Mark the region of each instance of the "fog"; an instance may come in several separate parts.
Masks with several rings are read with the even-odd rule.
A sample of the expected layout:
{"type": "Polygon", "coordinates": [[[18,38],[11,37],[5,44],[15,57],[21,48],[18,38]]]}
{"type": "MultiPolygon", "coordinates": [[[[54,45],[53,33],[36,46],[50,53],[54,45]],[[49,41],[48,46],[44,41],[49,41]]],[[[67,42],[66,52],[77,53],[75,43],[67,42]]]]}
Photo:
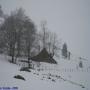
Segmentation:
{"type": "Polygon", "coordinates": [[[68,45],[69,50],[74,54],[80,56],[84,57],[88,59],[90,59],[90,39],[89,41],[90,37],[90,0],[0,0],[0,3],[4,12],[4,13],[8,14],[6,13],[10,14],[10,12],[16,9],[21,7],[25,9],[25,13],[34,21],[37,26],[38,29],[40,29],[40,23],[42,20],[46,20],[47,21],[47,25],[48,29],[57,33],[58,37],[62,39],[62,41],[66,42],[68,45]]]}

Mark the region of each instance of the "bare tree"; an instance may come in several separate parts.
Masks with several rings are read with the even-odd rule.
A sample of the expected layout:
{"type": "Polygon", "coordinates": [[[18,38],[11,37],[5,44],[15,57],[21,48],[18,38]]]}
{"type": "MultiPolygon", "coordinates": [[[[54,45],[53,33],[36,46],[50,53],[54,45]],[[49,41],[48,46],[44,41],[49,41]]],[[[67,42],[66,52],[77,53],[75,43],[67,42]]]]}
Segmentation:
{"type": "Polygon", "coordinates": [[[57,40],[57,36],[56,33],[50,32],[48,34],[49,37],[48,42],[47,44],[48,48],[49,51],[48,51],[52,56],[56,55],[54,56],[59,56],[57,54],[60,49],[60,44],[58,38],[57,40]]]}
{"type": "Polygon", "coordinates": [[[25,47],[27,54],[28,52],[28,61],[30,57],[30,53],[31,49],[33,43],[32,43],[34,40],[35,27],[33,22],[25,15],[23,9],[22,10],[21,8],[17,10],[12,12],[11,15],[7,18],[6,19],[1,28],[2,28],[5,38],[6,36],[5,41],[6,41],[5,43],[9,51],[9,55],[12,56],[12,62],[15,63],[14,57],[16,56],[20,56],[23,51],[24,54],[24,49],[25,47]]]}
{"type": "Polygon", "coordinates": [[[5,43],[9,50],[9,55],[12,56],[12,62],[14,63],[15,47],[16,41],[16,31],[15,27],[14,16],[12,16],[12,15],[8,17],[3,24],[1,28],[3,29],[3,33],[5,36],[5,38],[2,38],[7,42],[5,43]]]}
{"type": "Polygon", "coordinates": [[[33,47],[34,39],[35,41],[36,29],[34,24],[28,17],[26,21],[25,20],[25,25],[26,31],[25,29],[24,35],[25,39],[24,37],[25,42],[25,46],[28,59],[28,65],[30,68],[30,61],[31,55],[31,51],[33,47]]]}
{"type": "Polygon", "coordinates": [[[22,51],[21,52],[22,48],[22,39],[24,30],[24,26],[26,18],[26,16],[23,9],[21,8],[18,9],[12,12],[13,17],[14,15],[15,21],[15,27],[17,35],[17,43],[16,41],[17,52],[16,56],[19,57],[20,56],[22,51]]]}
{"type": "Polygon", "coordinates": [[[46,39],[47,37],[46,34],[47,36],[46,32],[47,34],[46,29],[47,29],[46,26],[47,22],[46,21],[42,21],[41,24],[42,32],[42,36],[43,48],[46,48],[46,39]]]}
{"type": "Polygon", "coordinates": [[[42,29],[40,33],[40,36],[41,40],[40,38],[41,42],[40,44],[42,48],[46,48],[49,54],[53,55],[52,56],[56,55],[57,57],[57,51],[61,50],[60,49],[60,45],[58,44],[60,44],[57,38],[57,35],[54,33],[49,31],[46,25],[47,25],[46,21],[42,21],[44,22],[41,22],[41,25],[42,29]]]}

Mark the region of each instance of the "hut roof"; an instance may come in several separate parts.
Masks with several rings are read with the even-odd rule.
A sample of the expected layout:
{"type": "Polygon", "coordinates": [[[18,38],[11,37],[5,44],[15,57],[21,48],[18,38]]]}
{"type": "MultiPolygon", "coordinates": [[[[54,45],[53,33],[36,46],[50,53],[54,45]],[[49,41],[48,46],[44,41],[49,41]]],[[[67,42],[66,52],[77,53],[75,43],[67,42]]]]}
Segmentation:
{"type": "Polygon", "coordinates": [[[42,62],[46,62],[50,63],[57,64],[57,63],[53,58],[47,51],[45,48],[39,53],[39,54],[31,58],[33,61],[42,62]]]}

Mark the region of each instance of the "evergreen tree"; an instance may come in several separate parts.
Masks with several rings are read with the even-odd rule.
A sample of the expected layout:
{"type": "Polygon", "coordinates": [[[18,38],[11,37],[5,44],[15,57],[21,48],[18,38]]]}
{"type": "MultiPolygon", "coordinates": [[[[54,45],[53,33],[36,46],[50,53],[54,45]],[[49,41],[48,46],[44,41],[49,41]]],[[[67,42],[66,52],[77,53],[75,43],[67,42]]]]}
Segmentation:
{"type": "Polygon", "coordinates": [[[67,49],[67,44],[65,42],[63,45],[62,51],[62,55],[65,59],[66,58],[68,57],[67,52],[68,52],[67,49]]]}

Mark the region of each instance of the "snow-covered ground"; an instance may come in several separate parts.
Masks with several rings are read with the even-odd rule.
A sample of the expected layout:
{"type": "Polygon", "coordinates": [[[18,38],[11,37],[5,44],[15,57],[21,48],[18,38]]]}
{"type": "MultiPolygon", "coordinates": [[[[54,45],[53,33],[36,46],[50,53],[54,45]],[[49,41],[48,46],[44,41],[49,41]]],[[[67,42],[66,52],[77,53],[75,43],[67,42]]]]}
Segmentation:
{"type": "Polygon", "coordinates": [[[83,70],[78,67],[78,62],[80,61],[76,60],[67,60],[61,59],[56,61],[58,61],[58,65],[49,64],[45,63],[41,63],[40,67],[38,69],[32,70],[31,71],[31,72],[20,71],[21,66],[14,64],[8,62],[8,58],[10,57],[4,55],[0,55],[0,87],[10,87],[10,88],[14,87],[18,87],[18,89],[16,90],[90,90],[90,77],[89,79],[90,73],[90,67],[88,63],[88,61],[83,62],[84,64],[83,70]],[[25,81],[23,80],[12,78],[16,75],[22,75],[25,79],[25,81]]]}

